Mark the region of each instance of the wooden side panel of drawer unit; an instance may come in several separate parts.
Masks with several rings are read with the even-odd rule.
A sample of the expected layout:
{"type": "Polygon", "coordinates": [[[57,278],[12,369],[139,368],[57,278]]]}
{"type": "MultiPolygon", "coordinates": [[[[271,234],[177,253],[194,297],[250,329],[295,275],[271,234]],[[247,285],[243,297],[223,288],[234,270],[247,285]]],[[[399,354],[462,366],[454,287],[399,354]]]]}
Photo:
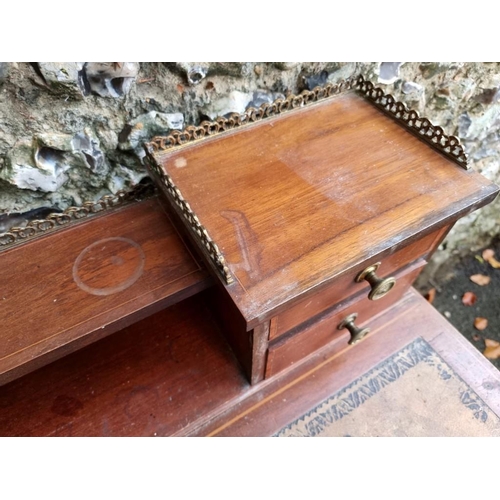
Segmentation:
{"type": "Polygon", "coordinates": [[[370,301],[363,294],[321,316],[315,321],[308,322],[299,332],[293,331],[288,335],[272,343],[269,348],[265,376],[268,378],[287,368],[330,343],[336,344],[339,352],[348,347],[349,334],[346,329],[339,331],[336,326],[349,314],[358,313],[356,325],[369,326],[369,319],[382,312],[400,299],[408,289],[426,264],[425,260],[421,259],[395,275],[397,282],[392,291],[384,297],[376,301],[370,301]]]}
{"type": "Polygon", "coordinates": [[[402,267],[419,258],[424,258],[438,246],[451,227],[446,226],[408,245],[388,256],[380,259],[375,258],[363,263],[342,276],[324,289],[295,304],[285,311],[274,317],[271,323],[270,334],[270,341],[277,338],[309,319],[364,289],[369,290],[369,285],[364,281],[358,284],[354,279],[363,269],[379,260],[381,265],[377,274],[384,278],[389,276],[402,267]]]}

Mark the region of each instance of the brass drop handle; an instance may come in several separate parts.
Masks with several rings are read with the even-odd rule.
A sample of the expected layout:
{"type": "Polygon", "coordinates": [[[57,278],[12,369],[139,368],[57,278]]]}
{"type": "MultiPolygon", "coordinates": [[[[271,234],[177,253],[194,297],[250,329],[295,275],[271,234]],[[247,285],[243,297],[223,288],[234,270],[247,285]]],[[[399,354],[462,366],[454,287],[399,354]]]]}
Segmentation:
{"type": "Polygon", "coordinates": [[[358,315],[357,313],[353,313],[348,316],[341,321],[337,328],[341,330],[345,328],[348,329],[351,334],[351,337],[348,343],[350,345],[355,344],[363,338],[370,332],[370,328],[364,328],[362,329],[356,326],[354,323],[358,315]]]}
{"type": "Polygon", "coordinates": [[[371,287],[371,291],[368,295],[368,300],[377,300],[383,297],[393,288],[396,283],[395,278],[391,277],[383,279],[380,278],[375,274],[381,263],[378,262],[366,268],[358,274],[355,280],[357,282],[364,280],[368,281],[371,287]]]}

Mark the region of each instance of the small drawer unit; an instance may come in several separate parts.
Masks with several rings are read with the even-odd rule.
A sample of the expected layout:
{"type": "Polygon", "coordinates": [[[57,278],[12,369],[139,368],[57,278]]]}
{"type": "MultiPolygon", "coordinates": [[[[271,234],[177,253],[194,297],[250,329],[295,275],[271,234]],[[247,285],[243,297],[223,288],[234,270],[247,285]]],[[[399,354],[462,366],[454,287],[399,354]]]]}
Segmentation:
{"type": "Polygon", "coordinates": [[[421,259],[394,275],[395,284],[390,293],[376,301],[369,300],[365,294],[361,293],[307,321],[275,341],[269,343],[269,350],[266,365],[266,379],[290,367],[326,346],[330,346],[334,353],[345,350],[349,345],[354,345],[370,332],[370,319],[382,312],[399,300],[410,287],[427,262],[421,259]]]}
{"type": "Polygon", "coordinates": [[[154,140],[146,146],[146,161],[151,174],[164,196],[173,218],[198,251],[216,279],[216,286],[207,292],[227,339],[252,384],[278,375],[319,350],[339,342],[338,348],[346,348],[348,339],[361,337],[370,318],[393,305],[410,285],[458,218],[494,200],[499,188],[467,167],[467,157],[459,141],[359,76],[341,83],[318,88],[238,114],[222,117],[154,140]],[[341,322],[347,329],[335,330],[341,322]]]}

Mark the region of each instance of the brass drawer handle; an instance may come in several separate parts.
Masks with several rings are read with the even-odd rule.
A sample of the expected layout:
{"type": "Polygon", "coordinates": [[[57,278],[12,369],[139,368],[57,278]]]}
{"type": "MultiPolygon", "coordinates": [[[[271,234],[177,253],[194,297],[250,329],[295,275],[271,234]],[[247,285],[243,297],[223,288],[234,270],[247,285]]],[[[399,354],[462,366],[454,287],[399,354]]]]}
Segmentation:
{"type": "Polygon", "coordinates": [[[368,296],[369,300],[377,300],[383,297],[393,288],[396,283],[395,278],[391,277],[384,279],[380,278],[375,274],[381,263],[377,262],[363,270],[361,273],[359,273],[355,280],[356,282],[360,282],[363,280],[367,280],[371,287],[371,290],[368,296]]]}
{"type": "Polygon", "coordinates": [[[370,332],[370,328],[364,328],[362,329],[356,326],[354,323],[358,315],[357,313],[353,313],[348,316],[341,321],[337,328],[341,330],[345,328],[348,329],[351,334],[351,337],[348,344],[352,345],[355,344],[363,338],[370,332]]]}

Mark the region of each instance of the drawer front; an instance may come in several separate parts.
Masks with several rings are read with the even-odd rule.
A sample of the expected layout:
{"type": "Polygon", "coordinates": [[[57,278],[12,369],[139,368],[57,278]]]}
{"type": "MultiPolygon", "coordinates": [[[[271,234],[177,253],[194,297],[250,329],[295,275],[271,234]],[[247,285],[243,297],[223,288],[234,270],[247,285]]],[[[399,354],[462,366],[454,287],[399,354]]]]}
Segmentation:
{"type": "MultiPolygon", "coordinates": [[[[336,280],[318,293],[313,294],[290,307],[290,308],[274,317],[271,322],[269,340],[275,339],[316,315],[347,299],[362,290],[366,290],[366,297],[370,288],[366,280],[358,284],[355,280],[356,276],[365,268],[377,262],[377,256],[358,266],[336,280]]],[[[385,279],[399,269],[421,257],[425,258],[441,241],[451,226],[446,226],[387,256],[380,259],[381,265],[376,273],[385,279]]],[[[388,294],[390,296],[395,290],[391,290],[388,294]]]]}
{"type": "Polygon", "coordinates": [[[307,324],[301,329],[297,333],[293,332],[271,344],[269,348],[265,376],[268,378],[287,368],[330,343],[337,344],[335,350],[341,351],[348,347],[350,335],[346,328],[340,331],[336,328],[344,318],[353,313],[357,313],[356,325],[369,326],[369,319],[380,313],[399,300],[409,288],[427,262],[421,259],[395,275],[397,281],[391,293],[376,301],[371,301],[365,296],[359,296],[345,304],[341,305],[330,312],[320,317],[314,322],[307,324]]]}

